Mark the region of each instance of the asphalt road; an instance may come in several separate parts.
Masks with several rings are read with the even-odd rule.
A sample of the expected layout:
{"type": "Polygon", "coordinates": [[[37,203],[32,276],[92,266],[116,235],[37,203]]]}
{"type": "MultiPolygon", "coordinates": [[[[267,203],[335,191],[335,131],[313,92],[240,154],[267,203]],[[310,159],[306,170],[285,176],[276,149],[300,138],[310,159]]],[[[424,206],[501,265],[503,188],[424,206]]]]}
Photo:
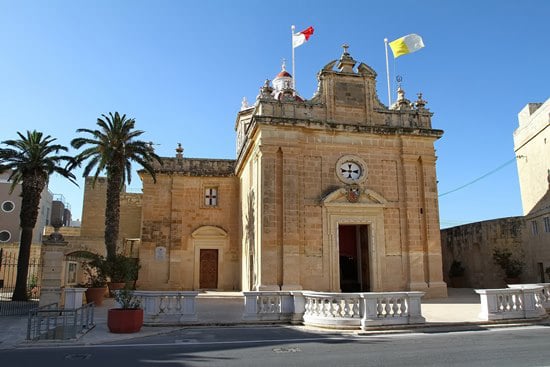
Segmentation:
{"type": "Polygon", "coordinates": [[[27,348],[0,351],[0,367],[39,366],[105,366],[263,366],[493,366],[550,366],[550,326],[534,326],[529,327],[446,333],[422,333],[393,335],[359,336],[352,334],[326,333],[313,332],[303,328],[281,327],[230,327],[188,328],[165,335],[136,339],[120,344],[71,347],[27,348]]]}

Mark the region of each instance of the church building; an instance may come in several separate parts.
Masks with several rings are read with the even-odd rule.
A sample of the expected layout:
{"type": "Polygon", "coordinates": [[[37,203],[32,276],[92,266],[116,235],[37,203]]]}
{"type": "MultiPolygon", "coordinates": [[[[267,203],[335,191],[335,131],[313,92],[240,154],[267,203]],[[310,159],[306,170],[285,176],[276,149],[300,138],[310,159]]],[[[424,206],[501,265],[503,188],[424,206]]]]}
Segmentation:
{"type": "Polygon", "coordinates": [[[404,91],[399,87],[397,101],[389,108],[381,103],[376,92],[376,72],[366,64],[356,62],[345,47],[340,59],[327,63],[318,74],[318,90],[309,101],[295,93],[292,77],[284,68],[270,83],[268,79],[261,88],[254,104],[249,106],[245,102],[236,117],[237,155],[235,160],[186,158],[180,145],[174,158],[163,158],[163,166],[156,164],[157,182],[142,172],[141,225],[139,255],[141,267],[137,288],[161,290],[305,290],[347,292],[421,290],[431,297],[447,296],[447,288],[443,281],[438,209],[434,143],[444,132],[431,127],[431,113],[421,95],[413,102],[406,99],[404,91]]]}

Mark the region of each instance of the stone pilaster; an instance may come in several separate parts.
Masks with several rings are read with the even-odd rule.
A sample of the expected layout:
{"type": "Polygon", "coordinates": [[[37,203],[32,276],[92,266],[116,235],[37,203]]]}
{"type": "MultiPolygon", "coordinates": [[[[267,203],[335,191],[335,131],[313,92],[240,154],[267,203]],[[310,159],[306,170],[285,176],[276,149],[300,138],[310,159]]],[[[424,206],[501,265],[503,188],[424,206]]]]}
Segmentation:
{"type": "Polygon", "coordinates": [[[43,243],[41,254],[43,265],[41,284],[41,292],[39,305],[42,306],[47,304],[56,303],[60,306],[62,297],[63,273],[63,262],[68,242],[64,240],[63,236],[56,230],[56,232],[52,233],[43,243]]]}

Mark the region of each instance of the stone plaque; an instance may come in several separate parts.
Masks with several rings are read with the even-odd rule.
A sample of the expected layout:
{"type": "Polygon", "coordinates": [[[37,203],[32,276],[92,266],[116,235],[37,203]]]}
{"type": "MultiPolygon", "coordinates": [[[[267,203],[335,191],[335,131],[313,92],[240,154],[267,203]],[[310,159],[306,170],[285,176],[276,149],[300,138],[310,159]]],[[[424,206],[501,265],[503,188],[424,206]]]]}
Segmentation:
{"type": "Polygon", "coordinates": [[[362,107],[365,103],[365,89],[363,84],[350,83],[337,82],[335,85],[335,101],[337,105],[343,105],[357,107],[362,107]]]}
{"type": "Polygon", "coordinates": [[[155,260],[160,261],[164,261],[166,258],[166,248],[161,246],[155,248],[155,260]]]}

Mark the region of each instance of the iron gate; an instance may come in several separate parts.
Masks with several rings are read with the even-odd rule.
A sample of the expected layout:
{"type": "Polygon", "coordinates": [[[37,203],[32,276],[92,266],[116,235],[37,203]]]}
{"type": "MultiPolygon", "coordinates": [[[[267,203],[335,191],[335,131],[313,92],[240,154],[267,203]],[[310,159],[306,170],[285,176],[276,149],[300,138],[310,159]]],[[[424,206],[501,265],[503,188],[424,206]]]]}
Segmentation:
{"type": "Polygon", "coordinates": [[[40,295],[40,283],[42,271],[42,264],[39,258],[30,258],[27,279],[27,288],[28,302],[14,301],[10,301],[15,288],[17,272],[18,254],[13,252],[5,252],[4,249],[0,249],[0,316],[27,314],[30,309],[37,307],[40,295]]]}

